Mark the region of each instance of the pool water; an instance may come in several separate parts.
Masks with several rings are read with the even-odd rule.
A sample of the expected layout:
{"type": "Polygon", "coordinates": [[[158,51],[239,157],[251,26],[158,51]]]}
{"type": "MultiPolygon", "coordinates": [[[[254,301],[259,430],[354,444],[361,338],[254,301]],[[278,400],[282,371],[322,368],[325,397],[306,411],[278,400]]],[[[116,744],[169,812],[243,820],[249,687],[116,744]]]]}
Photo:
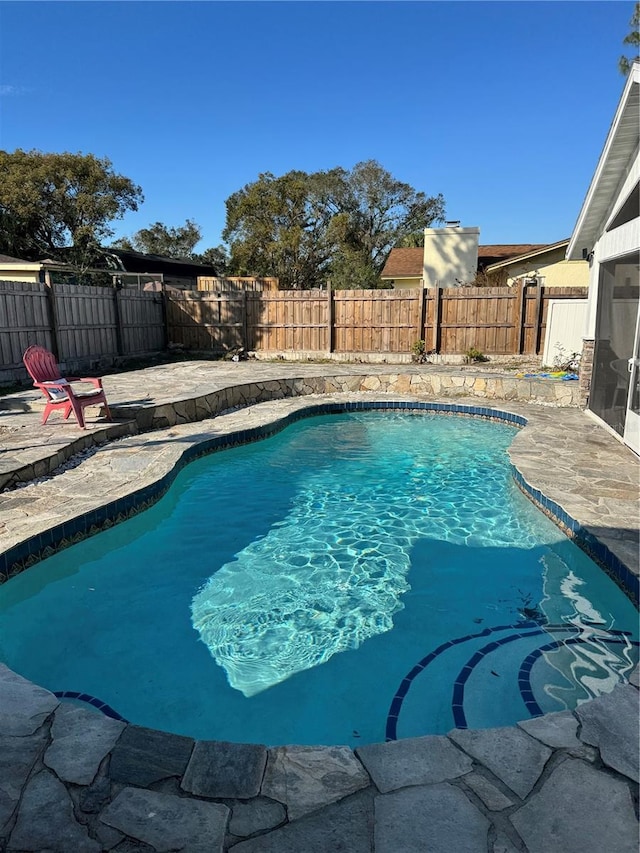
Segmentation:
{"type": "Polygon", "coordinates": [[[199,738],[274,744],[359,744],[447,731],[455,726],[483,727],[508,725],[532,715],[569,708],[611,689],[630,674],[638,657],[637,616],[634,606],[605,574],[516,488],[506,452],[516,428],[477,419],[377,411],[318,416],[303,420],[260,442],[219,452],[192,463],[180,473],[166,496],[148,511],[47,559],[0,587],[0,661],[52,691],[74,691],[101,699],[130,722],[199,738]]]}

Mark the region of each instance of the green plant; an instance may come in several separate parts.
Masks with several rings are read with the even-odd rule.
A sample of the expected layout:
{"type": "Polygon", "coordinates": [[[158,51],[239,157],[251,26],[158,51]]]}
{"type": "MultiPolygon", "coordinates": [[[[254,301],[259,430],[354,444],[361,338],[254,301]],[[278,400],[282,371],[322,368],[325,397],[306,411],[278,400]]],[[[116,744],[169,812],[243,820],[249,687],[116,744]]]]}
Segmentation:
{"type": "Polygon", "coordinates": [[[425,340],[421,339],[414,342],[411,348],[412,356],[412,361],[416,363],[423,363],[427,360],[426,351],[426,345],[425,340]]]}
{"type": "Polygon", "coordinates": [[[488,362],[490,359],[479,350],[474,347],[470,347],[464,354],[464,359],[466,364],[488,362]]]}

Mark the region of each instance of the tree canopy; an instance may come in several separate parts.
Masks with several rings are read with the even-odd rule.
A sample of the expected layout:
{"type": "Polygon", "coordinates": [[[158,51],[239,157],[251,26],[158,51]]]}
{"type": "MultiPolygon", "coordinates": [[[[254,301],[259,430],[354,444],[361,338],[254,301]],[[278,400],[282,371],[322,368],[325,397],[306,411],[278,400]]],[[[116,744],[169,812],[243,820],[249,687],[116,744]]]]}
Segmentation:
{"type": "Polygon", "coordinates": [[[186,260],[214,266],[219,275],[223,275],[227,269],[228,259],[225,248],[221,246],[208,248],[201,253],[195,253],[195,247],[202,237],[201,227],[194,220],[187,219],[183,226],[172,227],[158,221],[149,226],[136,232],[130,237],[124,237],[115,241],[112,245],[117,248],[162,256],[179,260],[186,260]]]}
{"type": "Polygon", "coordinates": [[[301,171],[292,171],[280,177],[264,172],[256,181],[233,194],[226,202],[227,216],[223,238],[231,245],[231,267],[234,272],[243,275],[278,276],[283,288],[313,288],[325,281],[333,250],[328,234],[329,226],[338,209],[332,197],[334,189],[339,185],[338,170],[333,172],[319,172],[311,175],[301,171]]]}
{"type": "Polygon", "coordinates": [[[177,259],[191,259],[196,245],[200,241],[202,234],[200,226],[188,218],[183,226],[170,227],[158,221],[148,227],[135,232],[131,238],[125,237],[115,241],[113,245],[123,249],[136,251],[148,254],[155,254],[177,259]]]}
{"type": "Polygon", "coordinates": [[[638,59],[640,54],[640,2],[636,2],[634,12],[629,22],[630,30],[628,34],[623,40],[623,44],[631,46],[634,50],[633,58],[622,54],[619,60],[619,71],[626,76],[631,69],[634,59],[638,59]]]}
{"type": "Polygon", "coordinates": [[[141,188],[125,177],[115,173],[110,160],[89,154],[47,153],[18,150],[12,152],[0,151],[0,253],[28,260],[38,260],[48,257],[60,257],[63,249],[65,259],[80,269],[86,269],[94,262],[103,240],[113,234],[110,222],[122,218],[127,211],[136,210],[143,199],[141,188]]]}
{"type": "Polygon", "coordinates": [[[280,177],[265,173],[226,200],[227,218],[223,237],[231,246],[231,267],[237,274],[278,275],[282,288],[311,288],[320,286],[330,279],[334,288],[374,287],[379,285],[379,276],[389,251],[408,236],[444,218],[444,198],[440,195],[431,197],[396,179],[375,160],[358,163],[350,172],[340,168],[308,174],[302,171],[292,171],[280,177]]]}

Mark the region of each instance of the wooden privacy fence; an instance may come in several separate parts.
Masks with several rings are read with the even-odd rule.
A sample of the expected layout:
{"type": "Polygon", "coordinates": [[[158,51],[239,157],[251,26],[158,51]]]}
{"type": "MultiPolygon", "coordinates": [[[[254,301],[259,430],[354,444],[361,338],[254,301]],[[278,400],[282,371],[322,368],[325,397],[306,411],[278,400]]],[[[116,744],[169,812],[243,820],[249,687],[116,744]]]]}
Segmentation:
{"type": "Polygon", "coordinates": [[[416,341],[424,340],[426,351],[444,354],[463,354],[473,348],[487,354],[539,354],[543,351],[549,299],[583,299],[587,294],[587,287],[547,288],[531,285],[522,285],[514,288],[474,288],[374,290],[170,293],[167,298],[167,324],[169,340],[183,345],[188,349],[221,352],[241,346],[254,351],[364,353],[409,353],[416,341]]]}
{"type": "Polygon", "coordinates": [[[166,347],[166,328],[162,295],[129,289],[118,290],[114,288],[74,285],[0,281],[0,366],[4,368],[21,368],[23,351],[30,345],[39,344],[54,352],[59,361],[95,359],[107,356],[125,356],[160,351],[166,347]]]}
{"type": "Polygon", "coordinates": [[[246,276],[218,277],[207,277],[199,276],[197,279],[197,291],[232,291],[237,292],[245,290],[252,291],[257,291],[278,290],[278,285],[279,279],[276,277],[263,277],[259,278],[246,276]]]}
{"type": "Polygon", "coordinates": [[[549,300],[585,298],[587,288],[547,288],[527,285],[511,288],[471,288],[392,290],[306,291],[173,291],[162,294],[132,289],[0,281],[0,368],[22,367],[22,354],[30,344],[40,344],[54,351],[60,361],[93,359],[159,352],[171,341],[191,350],[219,353],[240,347],[255,351],[325,353],[410,353],[414,344],[422,339],[428,352],[463,354],[472,348],[487,354],[537,354],[543,352],[549,300]]]}

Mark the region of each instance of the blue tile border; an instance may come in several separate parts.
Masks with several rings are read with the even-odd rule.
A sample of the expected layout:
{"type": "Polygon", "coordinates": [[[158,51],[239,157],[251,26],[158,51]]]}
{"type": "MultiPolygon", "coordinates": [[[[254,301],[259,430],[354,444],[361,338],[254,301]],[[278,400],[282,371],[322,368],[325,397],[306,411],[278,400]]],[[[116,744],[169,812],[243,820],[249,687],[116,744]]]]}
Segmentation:
{"type": "MultiPolygon", "coordinates": [[[[0,555],[0,584],[52,553],[128,518],[149,507],[163,496],[180,471],[191,461],[218,450],[252,442],[278,433],[296,421],[319,414],[337,414],[345,412],[373,410],[408,411],[475,417],[521,427],[528,425],[526,417],[499,409],[461,404],[424,401],[385,401],[350,401],[310,404],[271,423],[210,438],[186,448],[172,470],[155,483],[130,493],[126,498],[120,498],[24,541],[0,555]]],[[[620,559],[569,515],[557,504],[529,485],[513,463],[511,467],[513,476],[520,489],[597,563],[617,584],[637,606],[640,599],[640,582],[620,559]]]]}
{"type": "Polygon", "coordinates": [[[609,548],[571,516],[558,504],[544,495],[539,490],[532,487],[516,467],[512,463],[511,468],[514,480],[523,493],[543,512],[555,522],[565,533],[571,539],[612,578],[637,607],[640,601],[640,579],[631,572],[628,568],[609,548]]]}
{"type": "Polygon", "coordinates": [[[82,693],[75,691],[52,691],[54,696],[60,699],[70,699],[84,702],[92,706],[110,718],[127,723],[129,722],[109,705],[101,700],[88,694],[82,693]]]}
{"type": "MultiPolygon", "coordinates": [[[[423,672],[428,666],[433,661],[447,650],[470,640],[488,636],[493,633],[517,628],[521,629],[534,628],[539,629],[536,633],[540,632],[540,623],[532,620],[524,620],[518,623],[491,627],[487,627],[476,633],[446,641],[420,660],[403,679],[393,698],[387,717],[385,736],[386,741],[392,741],[397,739],[397,723],[403,702],[415,678],[423,672]]],[[[452,702],[452,708],[454,712],[454,721],[462,709],[459,703],[460,693],[460,687],[454,684],[454,696],[452,702]],[[455,710],[456,705],[460,710],[455,710]]]]}

